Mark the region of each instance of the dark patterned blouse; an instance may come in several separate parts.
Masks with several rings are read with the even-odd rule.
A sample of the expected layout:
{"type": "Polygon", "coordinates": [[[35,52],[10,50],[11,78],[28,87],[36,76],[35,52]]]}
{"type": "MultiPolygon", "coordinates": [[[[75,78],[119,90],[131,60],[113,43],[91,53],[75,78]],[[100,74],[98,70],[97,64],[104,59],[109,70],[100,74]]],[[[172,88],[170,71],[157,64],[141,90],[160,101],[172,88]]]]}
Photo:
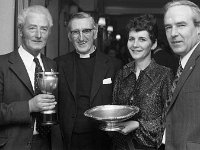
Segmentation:
{"type": "Polygon", "coordinates": [[[132,118],[129,120],[135,120],[139,122],[139,128],[125,136],[125,135],[116,132],[113,138],[114,142],[117,145],[118,149],[123,149],[127,150],[128,149],[127,143],[133,142],[133,144],[137,143],[137,146],[142,149],[152,148],[153,149],[157,149],[161,144],[164,131],[165,115],[164,111],[165,111],[166,100],[169,98],[173,75],[169,68],[159,65],[153,60],[152,60],[148,67],[141,71],[137,80],[134,69],[135,65],[133,61],[123,67],[117,74],[114,86],[113,97],[113,104],[126,105],[133,105],[139,107],[140,111],[132,118]]]}

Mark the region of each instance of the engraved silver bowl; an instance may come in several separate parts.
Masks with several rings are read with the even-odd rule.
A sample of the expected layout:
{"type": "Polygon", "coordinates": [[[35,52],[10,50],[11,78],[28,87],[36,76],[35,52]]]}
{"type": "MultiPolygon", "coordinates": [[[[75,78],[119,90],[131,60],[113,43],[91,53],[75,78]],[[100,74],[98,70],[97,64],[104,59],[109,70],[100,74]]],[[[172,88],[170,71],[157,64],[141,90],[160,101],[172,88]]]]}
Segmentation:
{"type": "Polygon", "coordinates": [[[86,116],[102,122],[100,125],[100,129],[106,131],[116,131],[121,130],[122,127],[118,126],[116,123],[124,121],[132,117],[137,113],[138,113],[139,109],[139,108],[135,106],[121,105],[100,105],[102,106],[97,106],[90,109],[86,111],[85,111],[84,115],[86,116]]]}

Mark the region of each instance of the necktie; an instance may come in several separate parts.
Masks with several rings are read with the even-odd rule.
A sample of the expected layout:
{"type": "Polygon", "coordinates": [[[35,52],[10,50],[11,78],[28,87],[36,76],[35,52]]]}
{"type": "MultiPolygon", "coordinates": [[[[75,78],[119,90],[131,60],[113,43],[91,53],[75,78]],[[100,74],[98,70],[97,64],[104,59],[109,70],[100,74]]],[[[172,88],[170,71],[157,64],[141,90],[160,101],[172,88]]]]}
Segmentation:
{"type": "Polygon", "coordinates": [[[37,80],[39,76],[38,74],[39,72],[43,72],[42,68],[39,62],[38,58],[34,58],[34,60],[32,61],[34,61],[36,65],[35,70],[35,77],[34,81],[35,95],[37,95],[41,93],[38,83],[38,80],[37,80]]]}
{"type": "MultiPolygon", "coordinates": [[[[42,126],[41,123],[42,114],[40,113],[35,113],[36,119],[36,129],[39,133],[39,134],[43,136],[47,135],[50,131],[50,126],[42,126]]],[[[37,81],[39,75],[38,74],[38,73],[43,71],[38,59],[39,58],[34,58],[34,60],[32,61],[34,61],[36,65],[35,70],[35,76],[34,83],[35,91],[35,95],[37,95],[41,93],[38,83],[38,79],[37,81]]]]}
{"type": "MultiPolygon", "coordinates": [[[[179,61],[179,67],[178,67],[176,75],[174,80],[172,84],[171,91],[169,92],[171,92],[168,99],[167,99],[164,112],[162,117],[165,118],[166,116],[166,114],[168,110],[168,108],[171,102],[173,94],[176,88],[178,82],[183,70],[181,63],[179,61]]],[[[165,144],[166,138],[166,129],[165,129],[162,142],[163,143],[165,144]]]]}
{"type": "Polygon", "coordinates": [[[171,88],[172,92],[173,93],[174,93],[176,86],[180,77],[182,73],[183,69],[181,65],[182,64],[180,64],[177,70],[177,72],[174,80],[172,86],[172,90],[171,88]]]}
{"type": "Polygon", "coordinates": [[[175,90],[179,79],[182,73],[183,69],[181,65],[181,63],[179,63],[179,67],[178,67],[176,75],[174,81],[173,81],[171,89],[171,93],[169,99],[168,98],[166,105],[167,103],[167,108],[169,106],[172,98],[172,96],[175,90]]]}

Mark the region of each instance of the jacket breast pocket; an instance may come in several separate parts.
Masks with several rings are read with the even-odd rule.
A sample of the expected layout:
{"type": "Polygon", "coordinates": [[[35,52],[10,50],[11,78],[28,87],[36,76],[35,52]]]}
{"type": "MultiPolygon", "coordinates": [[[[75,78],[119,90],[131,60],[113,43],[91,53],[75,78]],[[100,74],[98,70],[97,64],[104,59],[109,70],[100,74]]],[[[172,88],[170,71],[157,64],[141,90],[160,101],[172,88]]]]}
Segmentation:
{"type": "Polygon", "coordinates": [[[0,138],[0,149],[2,149],[6,144],[8,140],[7,138],[1,137],[0,138]]]}
{"type": "Polygon", "coordinates": [[[200,150],[200,143],[198,143],[188,142],[186,145],[186,150],[200,150]]]}

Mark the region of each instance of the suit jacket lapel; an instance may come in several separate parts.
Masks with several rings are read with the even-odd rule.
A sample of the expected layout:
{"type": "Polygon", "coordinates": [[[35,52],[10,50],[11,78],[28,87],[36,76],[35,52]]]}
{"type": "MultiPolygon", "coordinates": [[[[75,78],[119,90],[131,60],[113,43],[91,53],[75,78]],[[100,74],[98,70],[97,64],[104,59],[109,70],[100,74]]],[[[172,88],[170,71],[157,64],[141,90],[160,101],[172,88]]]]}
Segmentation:
{"type": "Polygon", "coordinates": [[[76,74],[75,59],[75,53],[76,52],[72,53],[72,57],[68,57],[68,59],[66,61],[66,66],[65,66],[62,68],[64,72],[65,77],[69,85],[69,87],[75,99],[76,97],[76,92],[75,94],[76,88],[76,74]]]}
{"type": "Polygon", "coordinates": [[[16,75],[27,88],[32,95],[34,95],[34,93],[32,85],[28,75],[27,71],[23,62],[18,52],[19,51],[13,51],[15,52],[11,53],[9,60],[10,64],[10,68],[16,75]]]}
{"type": "Polygon", "coordinates": [[[177,84],[175,91],[174,91],[170,105],[168,109],[168,113],[169,111],[169,110],[173,104],[176,100],[178,95],[182,88],[189,76],[192,72],[192,71],[195,66],[196,60],[200,55],[200,43],[196,48],[193,53],[190,57],[187,63],[186,64],[186,65],[177,84]]]}
{"type": "Polygon", "coordinates": [[[107,58],[104,57],[102,53],[101,55],[101,53],[97,51],[96,56],[94,71],[93,75],[93,79],[91,89],[91,96],[90,100],[92,101],[94,98],[94,97],[98,91],[98,90],[103,83],[103,80],[108,69],[107,60],[108,62],[107,58]]]}

